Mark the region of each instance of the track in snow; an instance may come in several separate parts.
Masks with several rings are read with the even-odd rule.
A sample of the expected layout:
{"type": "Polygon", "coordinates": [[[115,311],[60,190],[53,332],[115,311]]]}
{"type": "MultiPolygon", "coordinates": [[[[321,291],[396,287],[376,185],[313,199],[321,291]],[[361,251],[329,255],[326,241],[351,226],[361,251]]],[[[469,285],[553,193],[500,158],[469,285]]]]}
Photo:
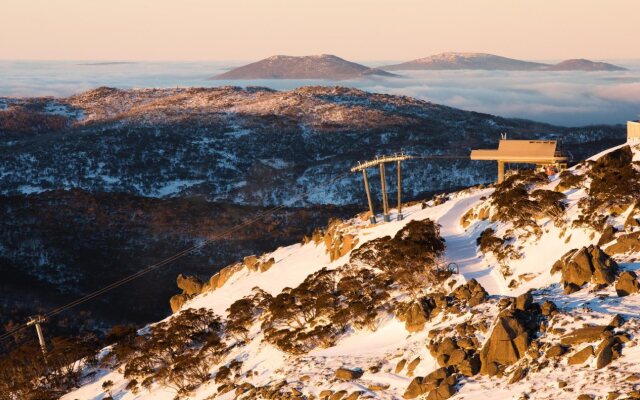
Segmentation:
{"type": "Polygon", "coordinates": [[[481,197],[489,195],[493,189],[486,189],[479,192],[467,198],[451,202],[453,206],[438,219],[438,223],[442,226],[441,233],[446,242],[446,249],[445,256],[448,261],[457,263],[461,273],[467,280],[476,279],[485,289],[490,294],[502,294],[504,290],[503,285],[494,268],[489,268],[485,260],[477,251],[476,239],[482,230],[477,226],[465,230],[460,223],[462,216],[477,203],[481,202],[481,197]]]}

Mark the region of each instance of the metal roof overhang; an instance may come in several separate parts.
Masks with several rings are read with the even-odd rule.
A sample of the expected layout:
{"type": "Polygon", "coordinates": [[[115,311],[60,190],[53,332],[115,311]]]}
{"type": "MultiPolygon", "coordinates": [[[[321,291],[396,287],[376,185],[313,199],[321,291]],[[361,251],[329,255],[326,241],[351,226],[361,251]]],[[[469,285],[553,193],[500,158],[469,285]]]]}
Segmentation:
{"type": "Polygon", "coordinates": [[[544,156],[535,157],[530,156],[509,154],[501,152],[498,150],[472,150],[470,157],[471,160],[500,161],[519,163],[547,163],[566,162],[569,158],[565,156],[554,156],[550,157],[544,156]]]}

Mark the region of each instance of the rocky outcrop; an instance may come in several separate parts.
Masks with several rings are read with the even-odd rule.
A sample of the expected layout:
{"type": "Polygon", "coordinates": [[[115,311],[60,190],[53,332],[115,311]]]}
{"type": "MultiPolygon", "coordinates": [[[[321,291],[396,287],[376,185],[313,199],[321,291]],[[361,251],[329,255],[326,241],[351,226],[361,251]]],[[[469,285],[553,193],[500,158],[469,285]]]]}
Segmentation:
{"type": "Polygon", "coordinates": [[[205,290],[212,291],[222,287],[234,274],[242,269],[244,265],[237,263],[226,267],[222,269],[211,277],[207,285],[205,290]]]}
{"type": "Polygon", "coordinates": [[[551,270],[552,274],[561,272],[564,292],[568,294],[577,291],[585,284],[590,283],[604,285],[608,285],[614,282],[616,277],[618,267],[616,262],[612,259],[603,251],[599,247],[591,245],[592,246],[572,250],[562,256],[560,260],[556,261],[551,270]]]}
{"type": "Polygon", "coordinates": [[[606,249],[606,251],[611,254],[619,254],[640,252],[640,231],[623,235],[622,235],[617,238],[616,242],[610,245],[606,249]]]}
{"type": "Polygon", "coordinates": [[[640,208],[637,203],[629,214],[626,220],[625,221],[624,226],[625,230],[629,230],[640,227],[640,208]]]}
{"type": "Polygon", "coordinates": [[[460,224],[463,228],[469,227],[474,220],[487,220],[490,215],[490,208],[486,206],[477,209],[473,208],[470,209],[461,217],[460,224]]]}
{"type": "Polygon", "coordinates": [[[244,258],[242,263],[233,264],[222,269],[211,277],[208,282],[204,284],[202,291],[212,291],[222,287],[228,282],[228,280],[241,270],[246,269],[252,272],[266,272],[275,264],[275,260],[273,257],[266,260],[263,260],[253,255],[244,258]]]}
{"type": "Polygon", "coordinates": [[[460,301],[467,303],[469,307],[473,307],[485,302],[488,296],[488,293],[474,278],[465,284],[460,286],[453,291],[451,295],[460,301]]]}
{"type": "Polygon", "coordinates": [[[472,376],[478,373],[480,368],[480,360],[477,354],[477,350],[478,344],[476,340],[472,345],[468,346],[462,342],[462,338],[458,339],[448,337],[439,342],[431,342],[428,347],[431,354],[437,361],[441,367],[448,367],[464,376],[472,376]]]}
{"type": "Polygon", "coordinates": [[[622,297],[637,293],[640,291],[640,284],[638,281],[638,277],[634,271],[625,271],[620,274],[618,281],[616,282],[615,289],[618,296],[622,297]]]}
{"type": "Polygon", "coordinates": [[[176,281],[178,288],[182,289],[184,294],[188,296],[194,296],[200,294],[202,291],[203,286],[203,282],[198,278],[194,276],[186,276],[179,274],[176,281]]]}
{"type": "Polygon", "coordinates": [[[450,370],[444,367],[436,370],[424,377],[417,377],[413,379],[405,391],[403,397],[406,399],[412,399],[417,398],[423,395],[428,394],[426,398],[429,400],[442,400],[447,399],[455,394],[455,390],[456,376],[451,374],[450,370]]]}
{"type": "Polygon", "coordinates": [[[405,328],[407,331],[412,333],[421,331],[424,327],[429,318],[429,314],[430,310],[425,310],[425,302],[413,302],[410,306],[406,308],[405,312],[399,315],[400,319],[405,321],[405,328]]]}
{"type": "Polygon", "coordinates": [[[596,368],[599,369],[603,368],[611,363],[612,360],[617,359],[620,355],[622,348],[622,342],[618,336],[612,336],[603,339],[599,344],[595,351],[596,359],[596,368]]]}
{"type": "Polygon", "coordinates": [[[180,310],[185,303],[189,298],[187,295],[183,294],[179,294],[172,296],[170,299],[170,306],[173,314],[180,310]]]}
{"type": "Polygon", "coordinates": [[[170,306],[173,314],[181,309],[185,302],[203,292],[204,283],[200,279],[194,276],[184,276],[183,274],[179,274],[176,280],[177,287],[182,290],[182,294],[175,295],[170,298],[170,306]]]}
{"type": "Polygon", "coordinates": [[[335,219],[330,221],[324,233],[323,240],[326,247],[326,250],[330,257],[330,260],[333,261],[347,254],[358,244],[358,240],[356,236],[352,234],[347,234],[342,231],[344,223],[339,220],[335,219]]]}
{"type": "Polygon", "coordinates": [[[396,314],[400,320],[405,322],[405,327],[408,332],[416,332],[421,331],[429,320],[441,312],[445,311],[458,314],[467,307],[474,307],[485,302],[488,297],[486,290],[474,279],[458,287],[448,295],[439,292],[428,295],[418,301],[398,306],[396,314]]]}

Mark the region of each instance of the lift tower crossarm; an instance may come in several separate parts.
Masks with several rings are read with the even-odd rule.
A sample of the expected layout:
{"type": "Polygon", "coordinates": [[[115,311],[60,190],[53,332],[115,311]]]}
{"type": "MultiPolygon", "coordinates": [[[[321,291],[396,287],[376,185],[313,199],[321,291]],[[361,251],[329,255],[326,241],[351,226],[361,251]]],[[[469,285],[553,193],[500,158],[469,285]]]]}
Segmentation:
{"type": "Polygon", "coordinates": [[[383,214],[383,218],[386,223],[390,221],[388,201],[386,188],[385,163],[397,163],[398,187],[397,195],[398,207],[398,220],[403,219],[401,197],[401,162],[407,160],[412,159],[415,157],[402,153],[396,154],[389,156],[378,156],[373,160],[362,162],[350,169],[351,172],[362,172],[365,189],[370,213],[370,223],[376,224],[375,212],[373,206],[366,169],[378,166],[380,171],[383,214]]]}
{"type": "Polygon", "coordinates": [[[359,161],[358,165],[351,168],[351,172],[357,172],[369,168],[377,166],[382,163],[402,161],[412,159],[415,157],[401,153],[390,156],[376,157],[376,159],[360,163],[359,161]]]}

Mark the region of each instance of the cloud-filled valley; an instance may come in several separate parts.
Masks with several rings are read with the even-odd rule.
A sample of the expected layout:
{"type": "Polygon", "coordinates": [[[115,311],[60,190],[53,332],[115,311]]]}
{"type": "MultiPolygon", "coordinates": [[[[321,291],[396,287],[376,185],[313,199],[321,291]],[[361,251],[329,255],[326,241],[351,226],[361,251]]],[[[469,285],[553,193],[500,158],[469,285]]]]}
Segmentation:
{"type": "Polygon", "coordinates": [[[168,62],[108,63],[88,64],[84,62],[22,62],[0,61],[0,73],[7,78],[0,81],[0,96],[65,96],[100,86],[111,86],[124,88],[139,87],[212,86],[224,85],[247,86],[265,86],[284,90],[306,85],[338,85],[351,86],[370,91],[410,96],[458,108],[504,116],[531,119],[558,125],[575,126],[594,124],[614,124],[637,118],[640,113],[640,62],[622,62],[628,71],[605,72],[495,71],[398,71],[402,78],[377,78],[345,81],[289,80],[212,81],[207,78],[240,63],[205,62],[177,63],[168,62]]]}

